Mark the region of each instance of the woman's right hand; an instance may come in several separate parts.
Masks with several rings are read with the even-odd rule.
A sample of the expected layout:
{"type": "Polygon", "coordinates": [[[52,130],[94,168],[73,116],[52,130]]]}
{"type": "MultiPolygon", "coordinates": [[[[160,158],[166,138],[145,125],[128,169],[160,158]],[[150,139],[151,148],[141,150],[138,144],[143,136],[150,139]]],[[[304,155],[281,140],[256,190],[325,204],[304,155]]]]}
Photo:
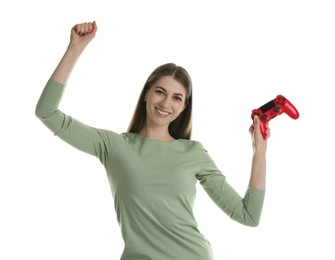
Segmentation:
{"type": "Polygon", "coordinates": [[[97,26],[95,21],[91,22],[76,24],[71,30],[70,45],[79,47],[83,50],[93,38],[94,38],[97,31],[97,26]]]}

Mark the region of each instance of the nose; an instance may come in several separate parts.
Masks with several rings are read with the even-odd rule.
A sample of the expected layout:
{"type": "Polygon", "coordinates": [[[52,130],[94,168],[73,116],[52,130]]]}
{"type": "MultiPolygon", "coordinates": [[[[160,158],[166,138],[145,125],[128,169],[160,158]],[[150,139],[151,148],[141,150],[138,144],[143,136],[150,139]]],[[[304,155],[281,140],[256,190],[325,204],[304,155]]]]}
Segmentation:
{"type": "Polygon", "coordinates": [[[166,95],[161,101],[160,104],[162,107],[163,108],[168,108],[169,106],[169,99],[166,95]]]}

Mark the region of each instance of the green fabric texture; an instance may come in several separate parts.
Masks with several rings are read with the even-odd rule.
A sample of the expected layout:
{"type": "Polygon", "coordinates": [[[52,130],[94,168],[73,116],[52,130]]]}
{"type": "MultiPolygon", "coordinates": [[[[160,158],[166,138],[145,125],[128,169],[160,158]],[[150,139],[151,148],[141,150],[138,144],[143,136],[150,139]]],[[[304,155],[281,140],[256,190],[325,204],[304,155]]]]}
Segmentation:
{"type": "Polygon", "coordinates": [[[36,107],[36,114],[47,127],[56,135],[79,150],[97,157],[105,167],[114,200],[115,209],[125,245],[121,260],[135,260],[148,259],[155,260],[214,260],[210,244],[197,228],[197,224],[193,212],[193,206],[196,193],[196,185],[198,181],[212,199],[228,216],[244,225],[255,226],[259,224],[265,192],[249,186],[243,198],[230,186],[200,142],[180,139],[172,142],[163,142],[144,137],[136,133],[127,132],[119,134],[108,130],[95,128],[82,123],[57,109],[64,90],[64,86],[50,79],[46,85],[36,107]]]}

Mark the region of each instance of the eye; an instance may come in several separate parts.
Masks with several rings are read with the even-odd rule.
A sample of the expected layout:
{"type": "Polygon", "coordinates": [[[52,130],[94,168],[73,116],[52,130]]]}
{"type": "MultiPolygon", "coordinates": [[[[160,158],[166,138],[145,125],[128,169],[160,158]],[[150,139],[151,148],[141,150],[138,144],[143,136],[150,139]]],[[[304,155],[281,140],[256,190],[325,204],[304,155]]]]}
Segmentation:
{"type": "Polygon", "coordinates": [[[179,96],[175,96],[173,97],[174,99],[175,100],[179,102],[183,101],[183,99],[179,96]]]}
{"type": "Polygon", "coordinates": [[[158,89],[159,90],[155,90],[155,93],[159,95],[164,95],[164,92],[163,91],[158,89]]]}

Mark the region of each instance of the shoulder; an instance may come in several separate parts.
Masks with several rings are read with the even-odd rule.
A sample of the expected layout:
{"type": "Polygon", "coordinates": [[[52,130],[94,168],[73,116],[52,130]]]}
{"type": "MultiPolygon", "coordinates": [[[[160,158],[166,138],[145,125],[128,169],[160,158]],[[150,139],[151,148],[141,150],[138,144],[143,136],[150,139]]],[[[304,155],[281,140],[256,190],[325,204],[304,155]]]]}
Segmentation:
{"type": "Polygon", "coordinates": [[[182,139],[177,140],[184,145],[186,146],[193,147],[193,148],[203,150],[204,148],[203,144],[199,141],[196,140],[182,139]]]}
{"type": "Polygon", "coordinates": [[[128,142],[128,136],[124,133],[119,133],[109,130],[96,128],[98,135],[100,135],[101,139],[103,139],[106,143],[110,143],[114,147],[118,145],[123,143],[128,142]]]}
{"type": "Polygon", "coordinates": [[[204,152],[207,152],[201,142],[197,141],[197,140],[179,139],[178,142],[182,147],[187,150],[191,150],[193,152],[197,152],[195,153],[200,154],[204,152]]]}

